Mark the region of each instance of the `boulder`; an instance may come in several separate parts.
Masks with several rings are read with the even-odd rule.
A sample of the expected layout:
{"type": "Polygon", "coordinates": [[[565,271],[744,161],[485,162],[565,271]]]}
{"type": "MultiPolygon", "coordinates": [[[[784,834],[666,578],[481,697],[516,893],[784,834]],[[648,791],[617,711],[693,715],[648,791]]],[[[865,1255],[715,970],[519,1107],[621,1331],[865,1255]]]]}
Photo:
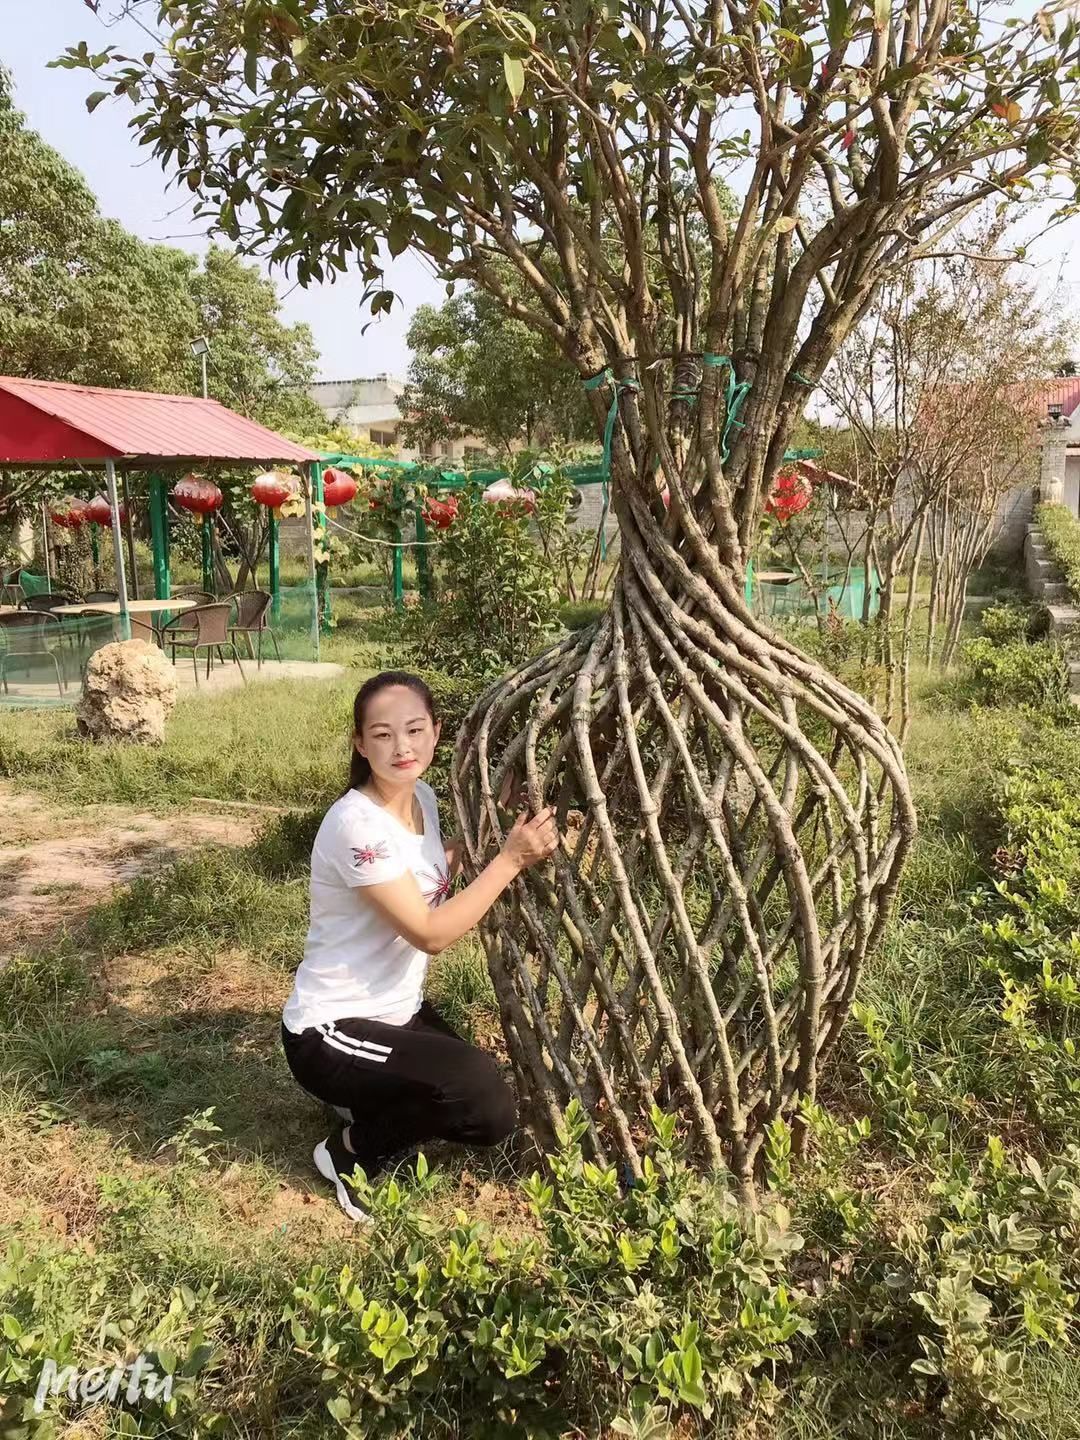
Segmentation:
{"type": "Polygon", "coordinates": [[[79,734],[95,740],[116,740],[159,745],[164,740],[166,719],[176,702],[177,682],[174,668],[159,648],[143,640],[109,643],[96,651],[88,662],[81,700],[75,714],[79,734]]]}

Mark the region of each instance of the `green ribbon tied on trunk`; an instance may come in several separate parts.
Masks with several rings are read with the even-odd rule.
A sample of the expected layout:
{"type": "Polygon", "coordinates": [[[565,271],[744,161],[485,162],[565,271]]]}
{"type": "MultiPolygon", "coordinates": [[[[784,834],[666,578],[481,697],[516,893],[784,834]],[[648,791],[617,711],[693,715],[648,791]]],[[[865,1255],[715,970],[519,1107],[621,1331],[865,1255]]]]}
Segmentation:
{"type": "Polygon", "coordinates": [[[619,397],[622,392],[640,390],[640,383],[633,378],[617,379],[609,367],[605,367],[601,372],[583,382],[586,392],[591,392],[608,383],[612,386],[613,394],[604,429],[602,465],[602,508],[600,520],[600,543],[601,559],[606,560],[607,550],[605,528],[610,501],[611,453],[615,426],[618,418],[618,407],[619,397]]]}

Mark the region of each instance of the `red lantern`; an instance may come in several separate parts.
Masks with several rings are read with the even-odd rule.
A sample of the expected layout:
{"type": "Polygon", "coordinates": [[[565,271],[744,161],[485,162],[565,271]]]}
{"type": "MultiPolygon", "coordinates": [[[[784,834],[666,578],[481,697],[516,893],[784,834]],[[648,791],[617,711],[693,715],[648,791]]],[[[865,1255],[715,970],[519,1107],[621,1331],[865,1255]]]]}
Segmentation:
{"type": "Polygon", "coordinates": [[[211,514],[220,508],[223,502],[222,492],[217,486],[203,477],[193,474],[189,474],[181,479],[172,490],[172,497],[179,506],[193,513],[205,515],[211,514]]]}
{"type": "Polygon", "coordinates": [[[780,523],[785,523],[795,515],[806,509],[812,499],[813,489],[809,480],[796,469],[778,471],[772,489],[766,501],[766,511],[777,518],[780,523]]]}
{"type": "Polygon", "coordinates": [[[346,472],[334,467],[328,467],[323,474],[323,502],[326,507],[333,508],[346,504],[356,496],[358,488],[356,480],[346,472]]]}
{"type": "MultiPolygon", "coordinates": [[[[111,508],[108,500],[104,495],[98,494],[87,505],[87,519],[93,523],[102,526],[111,526],[111,508]]],[[[119,519],[121,524],[126,523],[126,509],[123,502],[118,502],[119,519]]]]}
{"type": "Polygon", "coordinates": [[[49,514],[55,525],[65,529],[76,530],[89,520],[89,507],[85,501],[77,497],[66,496],[50,508],[49,514]]]}
{"type": "Polygon", "coordinates": [[[250,488],[251,497],[257,503],[272,508],[276,508],[284,504],[294,494],[297,487],[292,477],[281,472],[271,471],[258,476],[250,488]]]}
{"type": "Polygon", "coordinates": [[[422,514],[425,521],[439,530],[447,530],[453,523],[456,517],[458,509],[458,496],[451,495],[445,499],[441,500],[436,497],[429,497],[425,500],[422,510],[422,514]]]}

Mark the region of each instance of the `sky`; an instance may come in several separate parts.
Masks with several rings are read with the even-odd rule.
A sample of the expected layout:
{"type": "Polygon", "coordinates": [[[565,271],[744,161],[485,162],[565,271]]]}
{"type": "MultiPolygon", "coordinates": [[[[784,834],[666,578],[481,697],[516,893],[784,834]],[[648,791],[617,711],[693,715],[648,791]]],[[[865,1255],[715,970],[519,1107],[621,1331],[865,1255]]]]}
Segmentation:
{"type": "MultiPolygon", "coordinates": [[[[49,69],[48,62],[81,39],[101,48],[110,43],[138,54],[149,47],[144,34],[130,18],[108,27],[79,0],[0,0],[0,60],[14,75],[17,104],[33,127],[83,173],[105,213],[145,240],[166,242],[199,252],[207,242],[183,197],[169,182],[156,160],[139,147],[127,124],[132,109],[126,100],[107,100],[89,117],[85,97],[98,86],[87,72],[49,69]]],[[[405,338],[411,313],[422,303],[442,303],[446,289],[417,258],[405,254],[388,265],[388,283],[401,299],[390,316],[378,318],[360,335],[370,317],[361,312],[362,281],[356,276],[342,276],[336,283],[305,289],[278,282],[286,319],[309,324],[320,352],[319,379],[348,379],[385,373],[405,377],[409,356],[405,338]]],[[[1080,253],[1079,216],[1045,234],[1036,220],[1027,226],[1031,266],[1027,274],[1065,310],[1074,310],[1069,255],[1080,253]]],[[[1031,9],[1026,0],[1020,0],[1020,11],[1031,9]]]]}
{"type": "MultiPolygon", "coordinates": [[[[48,62],[82,39],[99,49],[110,43],[138,54],[150,47],[141,31],[129,20],[107,29],[80,0],[0,0],[0,62],[14,75],[16,106],[26,114],[29,125],[83,173],[103,212],[142,238],[200,252],[208,243],[184,201],[154,158],[141,148],[126,124],[133,110],[127,100],[109,100],[87,115],[85,97],[99,87],[87,72],[48,68],[48,62]]],[[[336,283],[305,289],[278,282],[286,319],[309,324],[320,352],[319,379],[348,379],[385,373],[404,377],[409,362],[405,337],[411,312],[421,303],[442,303],[446,288],[416,259],[405,254],[389,264],[389,284],[403,299],[390,316],[379,316],[361,336],[361,328],[371,318],[360,310],[363,283],[358,276],[342,276],[336,283]]]]}

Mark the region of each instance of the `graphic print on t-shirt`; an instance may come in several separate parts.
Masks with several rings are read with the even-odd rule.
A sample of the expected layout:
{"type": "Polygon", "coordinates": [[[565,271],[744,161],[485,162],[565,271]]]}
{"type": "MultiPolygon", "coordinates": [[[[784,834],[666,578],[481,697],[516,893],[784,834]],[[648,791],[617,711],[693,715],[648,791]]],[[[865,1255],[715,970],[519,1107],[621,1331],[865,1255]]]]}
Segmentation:
{"type": "Polygon", "coordinates": [[[424,897],[430,908],[436,908],[448,898],[451,890],[451,877],[448,869],[444,869],[436,864],[434,870],[419,872],[417,876],[424,897]]]}
{"type": "Polygon", "coordinates": [[[377,843],[360,847],[352,847],[353,863],[358,870],[363,866],[373,864],[377,861],[389,859],[389,852],[384,842],[377,843]]]}

